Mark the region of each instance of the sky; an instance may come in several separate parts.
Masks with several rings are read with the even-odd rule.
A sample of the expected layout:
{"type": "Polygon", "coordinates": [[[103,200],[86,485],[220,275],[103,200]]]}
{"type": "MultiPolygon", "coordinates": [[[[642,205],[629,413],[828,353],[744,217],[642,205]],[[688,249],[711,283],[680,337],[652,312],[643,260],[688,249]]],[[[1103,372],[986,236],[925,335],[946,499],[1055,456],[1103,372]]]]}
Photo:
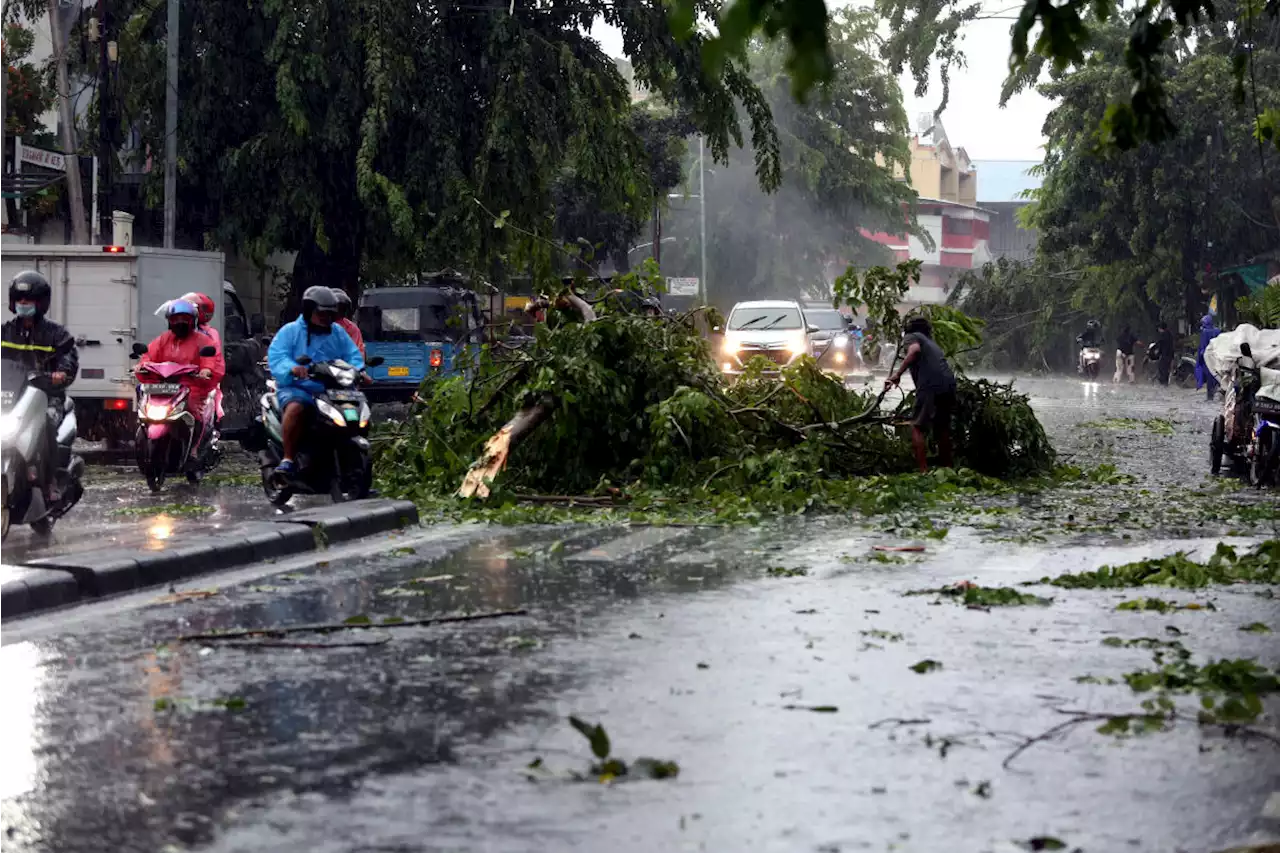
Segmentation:
{"type": "MultiPolygon", "coordinates": [[[[1009,51],[1009,30],[1012,20],[987,20],[973,21],[965,28],[962,46],[967,58],[967,68],[953,70],[950,101],[941,118],[952,145],[965,148],[972,160],[1041,160],[1043,139],[1041,129],[1051,103],[1037,92],[1025,92],[1012,98],[1005,109],[999,107],[999,92],[1006,74],[1009,51]]],[[[917,113],[927,113],[935,109],[941,98],[941,90],[935,70],[929,91],[919,98],[914,95],[915,84],[908,73],[901,81],[905,106],[914,130],[917,113]]],[[[591,32],[610,55],[621,56],[621,37],[615,28],[597,23],[591,32]]],[[[986,6],[992,12],[1009,9],[1010,2],[987,0],[986,6]]],[[[1004,12],[1012,17],[1016,10],[1004,12]]]]}

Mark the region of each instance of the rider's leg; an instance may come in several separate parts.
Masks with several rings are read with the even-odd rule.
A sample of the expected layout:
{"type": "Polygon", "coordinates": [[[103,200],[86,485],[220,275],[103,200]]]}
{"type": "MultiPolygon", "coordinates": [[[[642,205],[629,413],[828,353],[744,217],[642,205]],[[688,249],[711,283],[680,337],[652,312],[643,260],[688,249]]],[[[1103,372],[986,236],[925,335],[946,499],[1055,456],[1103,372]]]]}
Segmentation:
{"type": "Polygon", "coordinates": [[[281,426],[284,461],[291,462],[300,443],[305,423],[306,406],[300,402],[291,402],[284,409],[281,426]]]}

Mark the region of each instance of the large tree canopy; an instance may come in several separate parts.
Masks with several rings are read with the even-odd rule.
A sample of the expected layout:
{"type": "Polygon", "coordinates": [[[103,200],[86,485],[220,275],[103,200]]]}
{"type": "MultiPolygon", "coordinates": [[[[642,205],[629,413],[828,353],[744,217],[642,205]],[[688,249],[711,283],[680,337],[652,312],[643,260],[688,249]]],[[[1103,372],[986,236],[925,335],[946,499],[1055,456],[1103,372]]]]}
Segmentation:
{"type": "MultiPolygon", "coordinates": [[[[766,95],[779,131],[783,183],[778,192],[767,196],[757,187],[749,160],[734,157],[727,168],[709,169],[705,177],[710,297],[726,306],[739,299],[806,294],[819,299],[828,296],[832,273],[849,264],[885,261],[882,247],[863,236],[861,229],[899,231],[912,226],[907,211],[916,194],[905,181],[895,178],[894,167],[909,166],[908,124],[899,87],[876,53],[875,18],[870,12],[849,9],[834,16],[829,36],[836,73],[808,105],[797,104],[792,95],[794,80],[781,47],[756,41],[749,54],[752,78],[766,95]]],[[[664,251],[664,266],[689,276],[699,273],[698,202],[678,203],[665,231],[677,240],[664,251]]]]}
{"type": "MultiPolygon", "coordinates": [[[[597,190],[606,208],[623,213],[650,195],[646,153],[632,121],[628,84],[587,31],[597,18],[619,27],[638,82],[689,116],[722,161],[749,129],[757,181],[770,190],[779,180],[776,137],[768,106],[739,63],[729,63],[719,77],[702,70],[699,36],[677,43],[659,0],[620,4],[604,0],[568,3],[533,0],[434,5],[326,0],[255,0],[239,4],[184,4],[181,37],[180,189],[186,223],[212,240],[262,253],[276,247],[299,250],[294,289],[316,281],[353,286],[365,260],[382,269],[456,265],[492,275],[514,268],[550,268],[544,238],[553,235],[553,187],[568,170],[597,190]],[[496,216],[512,228],[492,227],[496,216]]],[[[136,2],[121,39],[122,72],[133,82],[125,106],[125,123],[139,128],[145,148],[158,153],[164,136],[163,6],[136,2]]]]}

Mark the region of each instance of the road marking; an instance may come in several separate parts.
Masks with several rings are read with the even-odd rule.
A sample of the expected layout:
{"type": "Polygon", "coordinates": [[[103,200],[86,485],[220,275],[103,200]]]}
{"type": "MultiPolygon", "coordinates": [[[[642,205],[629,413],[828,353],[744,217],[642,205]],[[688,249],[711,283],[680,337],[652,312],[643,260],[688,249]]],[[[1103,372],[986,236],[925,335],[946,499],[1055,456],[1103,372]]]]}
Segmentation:
{"type": "Polygon", "coordinates": [[[633,556],[643,551],[689,533],[687,528],[673,528],[651,527],[637,530],[625,536],[568,556],[565,562],[612,562],[633,556]]]}

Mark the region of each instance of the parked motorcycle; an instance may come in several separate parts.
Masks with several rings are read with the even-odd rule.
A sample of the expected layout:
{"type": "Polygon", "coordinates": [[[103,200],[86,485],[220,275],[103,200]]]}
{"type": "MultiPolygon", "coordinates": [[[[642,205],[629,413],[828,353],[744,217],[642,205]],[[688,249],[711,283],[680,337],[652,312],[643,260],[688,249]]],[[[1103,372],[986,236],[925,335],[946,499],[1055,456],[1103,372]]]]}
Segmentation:
{"type": "Polygon", "coordinates": [[[1251,485],[1260,486],[1275,482],[1280,468],[1280,370],[1263,367],[1255,361],[1250,343],[1242,342],[1235,362],[1230,390],[1227,394],[1224,413],[1215,418],[1211,433],[1211,471],[1217,475],[1225,455],[1237,469],[1242,469],[1251,485]]]}
{"type": "MultiPolygon", "coordinates": [[[[212,398],[204,405],[204,428],[199,429],[187,404],[194,389],[183,378],[195,376],[200,368],[196,365],[167,362],[141,364],[135,369],[138,424],[135,440],[137,464],[152,491],[159,492],[169,474],[185,473],[189,483],[196,484],[219,463],[221,454],[214,422],[214,404],[212,398]],[[198,435],[204,435],[195,460],[191,460],[192,443],[198,435]]],[[[206,346],[199,351],[202,357],[214,356],[215,347],[206,346]]],[[[146,352],[146,345],[134,344],[134,359],[146,352]]]]}
{"type": "MultiPolygon", "coordinates": [[[[314,363],[305,355],[296,362],[308,368],[308,376],[325,387],[315,398],[315,407],[308,412],[311,420],[295,459],[297,469],[294,475],[286,478],[274,472],[283,457],[282,416],[274,390],[262,395],[260,422],[265,446],[259,453],[263,487],[269,501],[277,507],[286,504],[295,493],[328,494],[336,502],[367,497],[372,487],[372,463],[368,433],[371,413],[367,397],[359,388],[361,373],[344,361],[314,363]]],[[[367,359],[367,366],[376,367],[384,361],[377,356],[367,359]]]]}
{"type": "Polygon", "coordinates": [[[55,522],[75,505],[83,494],[82,478],[85,464],[82,458],[72,453],[72,447],[77,435],[77,422],[73,401],[68,398],[63,401],[63,415],[57,427],[54,472],[57,500],[51,503],[45,501],[45,459],[47,441],[50,378],[45,374],[27,371],[15,362],[4,359],[0,381],[0,446],[2,450],[3,488],[2,528],[0,541],[7,537],[13,518],[30,525],[37,534],[46,535],[51,532],[55,522]]]}
{"type": "MultiPolygon", "coordinates": [[[[1196,357],[1184,354],[1176,357],[1171,365],[1170,380],[1180,387],[1187,388],[1195,387],[1195,377],[1196,357]]],[[[1143,371],[1150,382],[1154,383],[1158,382],[1159,342],[1153,342],[1148,346],[1143,364],[1143,371]]]]}

